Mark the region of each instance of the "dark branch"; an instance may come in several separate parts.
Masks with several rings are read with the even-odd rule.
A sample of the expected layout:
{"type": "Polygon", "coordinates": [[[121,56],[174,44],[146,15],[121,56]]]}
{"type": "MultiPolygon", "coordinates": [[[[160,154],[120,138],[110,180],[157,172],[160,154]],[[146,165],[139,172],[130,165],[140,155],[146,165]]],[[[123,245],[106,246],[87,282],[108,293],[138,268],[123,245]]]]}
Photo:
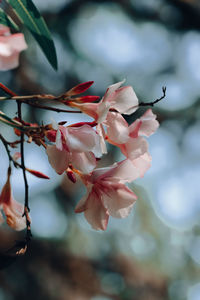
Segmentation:
{"type": "Polygon", "coordinates": [[[166,87],[164,87],[166,86],[162,87],[163,95],[159,98],[151,102],[143,102],[139,103],[139,106],[152,106],[152,107],[157,103],[163,99],[165,98],[166,94],[166,87]]]}
{"type": "MultiPolygon", "coordinates": [[[[29,206],[29,202],[28,195],[29,197],[28,190],[29,190],[28,183],[26,175],[26,171],[24,157],[24,133],[21,132],[20,146],[21,158],[21,164],[23,172],[24,181],[25,189],[25,197],[24,208],[24,212],[23,216],[25,216],[26,220],[26,229],[27,227],[26,236],[26,242],[29,243],[32,235],[31,233],[30,220],[28,213],[30,211],[29,206]]],[[[22,121],[21,104],[21,102],[17,101],[18,111],[18,117],[20,121],[22,121]]]]}

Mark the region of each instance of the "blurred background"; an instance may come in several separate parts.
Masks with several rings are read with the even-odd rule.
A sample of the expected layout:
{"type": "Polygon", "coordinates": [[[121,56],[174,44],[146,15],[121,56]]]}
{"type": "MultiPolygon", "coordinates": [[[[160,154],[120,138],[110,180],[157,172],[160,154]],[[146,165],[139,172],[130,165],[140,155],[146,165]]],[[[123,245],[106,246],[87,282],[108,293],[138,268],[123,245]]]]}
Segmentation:
{"type": "MultiPolygon", "coordinates": [[[[57,175],[48,163],[47,157],[43,149],[31,144],[26,145],[26,165],[43,172],[52,178],[48,181],[29,176],[31,213],[33,238],[29,252],[23,257],[16,259],[4,255],[0,255],[0,300],[26,299],[85,300],[200,300],[200,152],[200,0],[122,0],[114,1],[48,0],[44,1],[33,0],[44,17],[52,33],[57,51],[59,67],[57,72],[52,69],[36,43],[29,34],[24,32],[30,48],[21,55],[19,69],[0,73],[0,81],[19,94],[28,94],[51,93],[58,95],[79,83],[90,80],[96,81],[90,90],[91,94],[103,96],[108,85],[126,78],[126,85],[132,85],[140,101],[151,101],[162,96],[162,86],[167,86],[167,97],[153,108],[161,125],[159,129],[149,140],[150,152],[152,156],[152,166],[143,179],[136,180],[131,186],[139,198],[130,216],[125,219],[110,219],[107,232],[97,232],[91,229],[82,215],[74,213],[74,207],[85,191],[81,183],[72,184],[67,178],[57,175]]],[[[23,115],[25,120],[39,123],[65,120],[69,123],[87,119],[87,117],[42,111],[23,105],[23,115]]],[[[8,229],[6,225],[0,227],[1,251],[23,236],[8,229]]],[[[20,170],[16,170],[12,177],[13,192],[16,199],[23,202],[24,185],[20,170]]],[[[8,162],[4,148],[0,144],[1,162],[0,188],[5,183],[8,162]]],[[[110,147],[110,155],[103,161],[103,165],[110,165],[116,160],[124,159],[121,153],[110,147]]],[[[1,109],[12,117],[17,109],[14,103],[1,103],[1,109]]],[[[1,124],[1,132],[12,140],[16,139],[12,131],[1,124]]],[[[146,110],[140,109],[137,113],[140,115],[146,110]]],[[[135,116],[127,120],[131,122],[135,116]]]]}

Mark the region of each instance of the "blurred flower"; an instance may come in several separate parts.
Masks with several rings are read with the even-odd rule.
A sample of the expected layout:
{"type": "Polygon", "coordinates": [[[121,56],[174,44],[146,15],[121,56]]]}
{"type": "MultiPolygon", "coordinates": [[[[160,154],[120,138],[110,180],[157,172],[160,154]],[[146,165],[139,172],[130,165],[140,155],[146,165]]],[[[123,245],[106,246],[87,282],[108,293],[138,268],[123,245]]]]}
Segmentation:
{"type": "MultiPolygon", "coordinates": [[[[19,203],[13,198],[11,189],[10,180],[11,170],[9,166],[7,180],[2,190],[0,197],[0,209],[2,209],[7,219],[7,224],[12,228],[18,231],[23,230],[26,226],[26,221],[25,217],[22,217],[23,211],[24,213],[24,208],[22,204],[19,203]]],[[[0,223],[3,223],[3,217],[0,211],[0,223]]]]}
{"type": "Polygon", "coordinates": [[[19,56],[20,52],[26,49],[27,49],[27,45],[25,41],[24,36],[22,33],[10,34],[10,30],[7,26],[0,25],[0,70],[4,71],[15,68],[19,65],[19,56]]]}

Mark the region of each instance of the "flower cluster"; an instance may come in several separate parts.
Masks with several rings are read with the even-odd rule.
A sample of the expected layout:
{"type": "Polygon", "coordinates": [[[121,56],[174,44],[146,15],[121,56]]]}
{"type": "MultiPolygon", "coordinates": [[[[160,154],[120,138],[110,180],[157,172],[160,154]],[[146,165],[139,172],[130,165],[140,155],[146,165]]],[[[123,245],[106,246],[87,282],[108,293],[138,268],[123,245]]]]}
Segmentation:
{"type": "MultiPolygon", "coordinates": [[[[136,120],[129,126],[122,114],[130,115],[138,109],[138,99],[132,87],[128,86],[121,87],[124,81],[109,86],[103,98],[97,103],[92,103],[85,98],[77,101],[77,97],[64,103],[72,107],[76,107],[83,112],[94,118],[94,122],[85,124],[83,123],[66,127],[62,125],[54,124],[54,128],[48,131],[46,135],[54,144],[47,146],[46,151],[50,163],[57,173],[62,174],[65,170],[74,183],[76,180],[77,173],[87,188],[87,194],[77,205],[75,211],[78,213],[83,212],[87,220],[94,229],[100,229],[105,230],[107,226],[109,215],[118,218],[123,218],[127,216],[137,197],[125,184],[143,176],[149,168],[151,164],[151,157],[148,151],[148,143],[144,137],[148,137],[155,132],[159,125],[157,120],[151,109],[148,109],[143,116],[136,120]],[[98,159],[106,152],[106,142],[117,146],[125,156],[124,160],[105,168],[96,168],[98,159]]],[[[83,90],[88,83],[82,86],[83,90]]],[[[79,89],[78,93],[82,91],[79,85],[79,89]]]]}
{"type": "MultiPolygon", "coordinates": [[[[76,183],[77,177],[81,179],[87,190],[86,194],[78,203],[75,208],[76,213],[84,212],[85,217],[94,229],[103,230],[107,228],[109,216],[117,218],[124,218],[128,215],[137,198],[134,192],[125,185],[144,175],[151,165],[151,157],[148,151],[148,144],[146,138],[155,132],[159,124],[150,108],[139,118],[129,125],[123,116],[133,114],[140,106],[137,96],[131,86],[122,86],[124,81],[109,86],[103,98],[98,102],[99,96],[79,96],[92,85],[94,81],[89,81],[76,86],[60,96],[56,97],[52,95],[34,95],[38,99],[50,99],[68,106],[73,109],[64,111],[69,113],[82,112],[93,118],[93,122],[81,122],[66,126],[66,120],[58,124],[54,120],[51,124],[41,125],[29,123],[23,120],[20,112],[17,118],[11,119],[0,111],[0,120],[10,126],[14,127],[15,133],[21,139],[10,143],[0,134],[0,138],[4,145],[8,154],[9,160],[8,176],[0,196],[0,207],[4,215],[0,211],[0,223],[4,221],[5,215],[9,226],[17,230],[23,230],[26,226],[30,237],[30,222],[28,200],[28,186],[26,176],[26,171],[35,176],[45,179],[50,179],[45,174],[25,167],[23,146],[25,135],[29,143],[33,142],[39,146],[44,146],[50,164],[59,175],[66,173],[71,182],[76,183]],[[25,180],[26,197],[24,206],[15,201],[12,195],[10,182],[11,170],[11,162],[16,167],[22,169],[25,180]],[[104,168],[98,168],[98,162],[107,151],[107,142],[118,147],[125,159],[104,168]],[[21,153],[17,152],[11,157],[9,147],[15,148],[20,142],[21,153]],[[21,157],[21,164],[16,161],[21,157]]],[[[29,103],[29,96],[22,97],[18,96],[18,111],[21,107],[20,100],[26,98],[26,104],[34,105],[33,102],[29,103]]],[[[1,84],[0,87],[14,99],[17,95],[1,84]]],[[[38,105],[38,107],[47,108],[55,111],[61,111],[56,108],[38,105]]]]}

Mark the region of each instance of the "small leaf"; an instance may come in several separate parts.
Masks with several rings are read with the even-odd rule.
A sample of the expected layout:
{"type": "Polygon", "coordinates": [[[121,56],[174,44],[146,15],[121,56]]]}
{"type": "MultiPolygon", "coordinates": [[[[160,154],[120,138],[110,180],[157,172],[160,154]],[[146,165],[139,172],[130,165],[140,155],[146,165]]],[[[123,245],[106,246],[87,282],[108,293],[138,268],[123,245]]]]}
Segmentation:
{"type": "Polygon", "coordinates": [[[57,69],[57,59],[56,52],[53,40],[52,41],[51,35],[45,22],[43,18],[33,3],[32,0],[7,0],[8,2],[12,7],[17,15],[21,20],[23,24],[27,27],[39,44],[51,65],[52,65],[54,69],[57,69]]]}
{"type": "Polygon", "coordinates": [[[14,29],[18,31],[19,29],[18,27],[10,17],[6,15],[2,9],[0,7],[0,24],[2,24],[6,26],[14,29]]]}

